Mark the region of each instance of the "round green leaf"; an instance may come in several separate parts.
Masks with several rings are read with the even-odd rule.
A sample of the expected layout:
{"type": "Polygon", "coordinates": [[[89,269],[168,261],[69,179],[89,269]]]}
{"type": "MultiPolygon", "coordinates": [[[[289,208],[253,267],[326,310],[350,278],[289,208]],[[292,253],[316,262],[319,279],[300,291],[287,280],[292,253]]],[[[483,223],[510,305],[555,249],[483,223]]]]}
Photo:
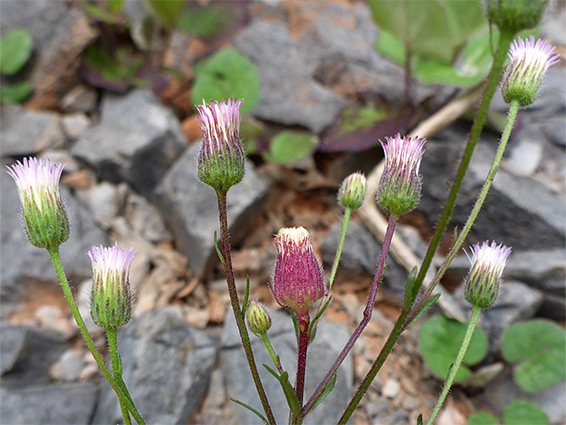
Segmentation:
{"type": "MultiPolygon", "coordinates": [[[[459,322],[441,315],[437,315],[423,323],[420,327],[418,345],[425,361],[436,376],[445,379],[448,373],[450,367],[455,360],[464,337],[468,324],[459,322]]],[[[481,328],[476,327],[468,348],[466,355],[464,356],[463,363],[455,377],[456,382],[463,380],[469,376],[471,372],[467,365],[472,365],[477,363],[483,359],[487,353],[488,345],[487,337],[481,328]]]]}
{"type": "Polygon", "coordinates": [[[547,416],[541,408],[535,404],[526,400],[518,400],[511,403],[506,406],[502,416],[503,424],[506,425],[523,425],[527,424],[532,425],[548,425],[549,421],[547,416]]]}
{"type": "Polygon", "coordinates": [[[20,83],[12,84],[3,84],[0,88],[0,98],[2,104],[17,104],[21,103],[26,100],[33,90],[32,86],[29,82],[25,81],[20,83]]]}
{"type": "Polygon", "coordinates": [[[215,100],[219,101],[232,97],[245,100],[241,107],[241,112],[247,112],[253,109],[259,100],[260,90],[260,84],[259,75],[254,64],[233,48],[227,48],[218,52],[203,63],[198,64],[196,70],[196,80],[191,95],[191,99],[194,104],[200,104],[204,101],[215,100]]]}
{"type": "Polygon", "coordinates": [[[311,153],[312,149],[317,145],[317,140],[313,135],[289,131],[284,131],[279,133],[272,139],[269,151],[265,153],[265,157],[270,161],[278,163],[286,163],[299,161],[311,153]]]}
{"type": "Polygon", "coordinates": [[[481,412],[474,414],[469,417],[466,425],[497,425],[497,417],[489,413],[485,412],[481,412]]]}
{"type": "Polygon", "coordinates": [[[23,29],[15,29],[5,34],[0,41],[0,73],[4,75],[14,75],[23,67],[28,60],[31,54],[33,46],[33,39],[27,30],[23,29]]]}

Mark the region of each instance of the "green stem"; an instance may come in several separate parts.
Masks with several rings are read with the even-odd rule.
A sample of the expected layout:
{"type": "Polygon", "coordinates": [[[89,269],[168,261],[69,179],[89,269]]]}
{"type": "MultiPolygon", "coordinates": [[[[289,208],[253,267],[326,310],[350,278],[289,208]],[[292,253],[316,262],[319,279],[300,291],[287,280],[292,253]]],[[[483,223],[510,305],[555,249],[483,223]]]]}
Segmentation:
{"type": "Polygon", "coordinates": [[[264,344],[271,358],[279,373],[282,374],[284,373],[284,369],[282,367],[279,356],[276,354],[274,350],[267,334],[267,332],[263,332],[258,335],[264,344]]]}
{"type": "Polygon", "coordinates": [[[480,314],[482,309],[474,305],[472,312],[470,321],[467,328],[465,336],[455,361],[451,367],[442,392],[432,413],[426,425],[432,425],[440,410],[444,402],[453,383],[455,377],[460,367],[467,350],[472,337],[480,314]]]}
{"type": "Polygon", "coordinates": [[[437,224],[435,232],[427,250],[415,282],[416,291],[420,289],[445,230],[451,219],[455,206],[457,196],[461,187],[471,159],[487,117],[488,110],[492,99],[499,84],[505,60],[512,40],[516,32],[505,30],[501,30],[498,46],[493,61],[491,70],[489,74],[484,95],[479,109],[472,126],[465,150],[445,205],[437,224]]]}
{"type": "MultiPolygon", "coordinates": [[[[117,330],[114,328],[107,328],[106,330],[107,334],[109,349],[111,357],[112,370],[114,375],[114,377],[121,387],[125,390],[125,385],[122,385],[122,373],[123,371],[121,359],[118,351],[117,342],[117,330]]],[[[119,399],[121,411],[126,425],[131,425],[131,421],[129,413],[127,408],[123,400],[119,399]]]]}
{"type": "Polygon", "coordinates": [[[339,263],[344,243],[351,214],[352,210],[351,208],[346,207],[344,213],[341,229],[341,235],[339,243],[332,268],[328,287],[330,293],[335,277],[339,263]]]}
{"type": "Polygon", "coordinates": [[[245,321],[240,307],[232,264],[227,217],[226,192],[217,191],[219,217],[222,245],[224,261],[223,263],[231,304],[246,356],[253,379],[257,391],[269,423],[275,425],[276,421],[273,414],[257,369],[245,321]]]}
{"type": "Polygon", "coordinates": [[[146,425],[132,401],[128,399],[124,392],[117,383],[106,366],[90,335],[74,300],[68,281],[64,272],[63,266],[61,261],[58,246],[48,250],[61,285],[62,290],[81,333],[98,366],[106,379],[116,393],[121,402],[125,404],[139,425],[146,425]]]}

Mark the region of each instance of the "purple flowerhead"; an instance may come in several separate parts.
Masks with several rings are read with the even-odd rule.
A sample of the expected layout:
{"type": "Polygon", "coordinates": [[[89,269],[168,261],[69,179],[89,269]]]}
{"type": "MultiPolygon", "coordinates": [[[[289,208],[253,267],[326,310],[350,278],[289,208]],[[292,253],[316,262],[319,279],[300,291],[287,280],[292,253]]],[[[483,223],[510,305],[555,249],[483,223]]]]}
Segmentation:
{"type": "Polygon", "coordinates": [[[221,102],[211,101],[208,106],[205,102],[197,107],[203,133],[203,139],[198,159],[198,177],[202,182],[211,186],[219,193],[226,193],[230,187],[241,182],[244,176],[246,156],[240,140],[239,132],[240,118],[240,108],[242,100],[229,99],[221,102]]]}
{"type": "Polygon", "coordinates": [[[534,102],[539,92],[545,74],[549,67],[559,62],[559,55],[554,53],[555,47],[540,39],[535,42],[535,38],[531,35],[529,38],[524,40],[519,38],[513,42],[509,51],[508,55],[511,61],[506,70],[503,80],[502,91],[504,99],[508,104],[516,100],[522,108],[534,102]]]}
{"type": "Polygon", "coordinates": [[[123,326],[130,320],[131,314],[132,292],[129,280],[130,269],[135,253],[133,248],[126,249],[119,247],[117,243],[113,247],[93,246],[88,253],[92,263],[93,273],[93,281],[91,299],[91,316],[96,324],[104,328],[117,328],[123,326]]]}
{"type": "Polygon", "coordinates": [[[482,245],[476,244],[470,248],[470,256],[466,253],[471,263],[470,271],[466,279],[465,299],[473,305],[482,309],[487,309],[493,306],[497,297],[502,275],[507,263],[508,258],[512,249],[503,245],[498,245],[494,242],[485,241],[482,245]]]}
{"type": "Polygon", "coordinates": [[[29,240],[34,245],[41,248],[54,249],[68,239],[70,231],[68,218],[60,195],[59,186],[63,165],[52,165],[48,159],[24,158],[22,161],[7,167],[9,175],[15,180],[23,211],[24,227],[29,240]]]}
{"type": "Polygon", "coordinates": [[[338,202],[345,208],[349,208],[353,210],[360,208],[364,201],[367,188],[366,178],[362,172],[355,172],[344,179],[338,193],[338,202]]]}
{"type": "Polygon", "coordinates": [[[299,318],[307,317],[310,306],[325,294],[325,288],[322,267],[314,253],[311,236],[305,228],[301,227],[282,228],[274,238],[277,254],[272,283],[270,287],[276,302],[281,306],[295,312],[299,318]]]}
{"type": "Polygon", "coordinates": [[[421,194],[421,181],[418,173],[422,157],[425,151],[424,146],[426,139],[417,137],[402,137],[398,133],[394,138],[386,137],[386,143],[381,142],[385,155],[386,164],[378,188],[376,200],[379,206],[396,218],[411,211],[418,205],[421,194]]]}

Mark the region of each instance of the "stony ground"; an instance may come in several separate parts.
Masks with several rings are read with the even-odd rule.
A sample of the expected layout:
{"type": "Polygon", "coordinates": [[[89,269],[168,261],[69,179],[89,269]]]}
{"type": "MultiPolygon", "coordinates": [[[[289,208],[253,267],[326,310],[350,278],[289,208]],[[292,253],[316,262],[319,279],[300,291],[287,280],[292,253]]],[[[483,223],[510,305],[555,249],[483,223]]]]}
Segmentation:
{"type": "MultiPolygon", "coordinates": [[[[61,187],[72,226],[71,238],[60,250],[81,310],[100,350],[106,352],[105,335],[89,320],[90,262],[85,252],[93,245],[118,243],[137,249],[130,279],[137,289],[134,319],[119,335],[125,379],[149,424],[258,424],[257,419],[229,400],[230,396],[258,406],[237,335],[212,237],[218,226],[214,193],[198,181],[194,165],[200,134],[184,81],[172,79],[167,91],[157,94],[146,88],[135,88],[120,94],[92,87],[80,78],[78,55],[97,35],[81,9],[64,2],[4,0],[0,4],[1,32],[17,27],[29,28],[36,44],[36,58],[28,71],[36,89],[25,106],[2,106],[0,141],[4,166],[30,154],[66,164],[61,187]]],[[[510,399],[529,398],[543,407],[553,424],[566,423],[565,383],[535,395],[525,394],[514,384],[510,368],[502,363],[499,347],[502,331],[511,324],[534,317],[547,317],[565,326],[566,166],[566,69],[563,61],[550,70],[542,96],[532,108],[521,113],[506,156],[485,207],[470,236],[469,243],[491,238],[514,247],[497,307],[483,315],[481,325],[488,333],[492,349],[475,371],[479,376],[494,367],[501,372],[480,387],[455,386],[437,423],[443,425],[464,425],[471,414],[484,409],[499,414],[510,399]]],[[[379,33],[364,2],[350,0],[320,1],[263,0],[249,3],[249,20],[226,41],[257,65],[262,85],[260,103],[250,114],[272,134],[282,128],[299,128],[321,137],[343,107],[357,103],[362,93],[376,92],[392,106],[402,101],[402,71],[376,53],[373,45],[379,33]]],[[[1,320],[0,365],[2,374],[0,424],[105,424],[120,421],[120,409],[83,344],[60,290],[46,252],[29,246],[21,227],[15,184],[6,173],[1,173],[1,320]]],[[[274,303],[267,287],[276,253],[271,238],[281,227],[303,225],[312,233],[316,251],[329,271],[339,235],[341,213],[335,194],[341,179],[358,168],[368,174],[382,158],[381,149],[373,148],[358,153],[317,153],[302,162],[282,165],[267,162],[258,155],[251,155],[244,181],[229,192],[229,211],[237,284],[242,294],[249,274],[251,294],[269,306],[274,324],[270,334],[291,376],[294,372],[294,337],[289,317],[274,303]]],[[[471,123],[463,118],[430,136],[422,166],[424,198],[416,211],[404,219],[396,237],[406,247],[389,259],[388,271],[370,324],[339,372],[335,390],[306,423],[333,423],[375,358],[400,312],[403,283],[407,275],[407,258],[422,258],[453,174],[471,123]]],[[[361,316],[381,246],[371,224],[355,213],[348,233],[330,307],[309,356],[307,394],[331,364],[361,316]]],[[[442,385],[421,358],[417,345],[418,325],[405,332],[352,419],[351,424],[413,425],[419,413],[429,415],[442,385]]],[[[474,157],[453,217],[454,226],[462,225],[474,201],[497,142],[498,132],[486,129],[474,157]]],[[[202,41],[173,30],[161,63],[190,73],[207,46],[202,41]]],[[[466,318],[467,307],[458,286],[469,266],[465,256],[458,257],[443,282],[448,291],[431,313],[466,318]]],[[[565,8],[558,3],[541,30],[565,54],[565,8]]],[[[286,403],[278,384],[262,369],[262,376],[280,423],[286,421],[286,403]]],[[[260,364],[270,359],[257,341],[254,345],[260,364]]],[[[418,101],[431,94],[431,87],[417,86],[418,101]]],[[[503,113],[507,108],[498,94],[492,110],[503,113]]],[[[142,3],[128,0],[126,10],[132,15],[142,3]]]]}

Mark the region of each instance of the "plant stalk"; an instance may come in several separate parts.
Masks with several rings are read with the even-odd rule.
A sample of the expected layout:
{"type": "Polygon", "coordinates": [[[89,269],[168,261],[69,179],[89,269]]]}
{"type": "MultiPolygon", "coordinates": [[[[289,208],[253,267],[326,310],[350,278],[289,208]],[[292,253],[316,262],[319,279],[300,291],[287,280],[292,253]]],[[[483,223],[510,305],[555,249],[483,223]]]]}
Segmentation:
{"type": "MultiPolygon", "coordinates": [[[[295,392],[299,401],[299,405],[302,407],[303,403],[306,369],[307,352],[310,338],[308,333],[309,325],[309,318],[308,313],[303,316],[298,317],[299,327],[298,355],[296,381],[295,382],[295,392]]],[[[293,422],[294,424],[299,425],[301,424],[304,418],[304,414],[301,409],[299,416],[293,422]]]]}
{"type": "MultiPolygon", "coordinates": [[[[112,370],[115,378],[119,385],[125,390],[125,385],[123,385],[122,376],[122,371],[123,371],[121,359],[118,351],[117,342],[117,330],[114,328],[106,328],[107,335],[110,355],[111,355],[112,370]]],[[[120,406],[125,423],[125,425],[131,425],[131,421],[128,409],[122,399],[120,399],[120,406]]]]}
{"type": "Polygon", "coordinates": [[[333,265],[331,271],[328,288],[329,293],[332,287],[335,277],[339,263],[344,243],[351,214],[352,210],[351,208],[345,207],[344,215],[341,227],[341,235],[338,247],[336,253],[333,265]]]}

